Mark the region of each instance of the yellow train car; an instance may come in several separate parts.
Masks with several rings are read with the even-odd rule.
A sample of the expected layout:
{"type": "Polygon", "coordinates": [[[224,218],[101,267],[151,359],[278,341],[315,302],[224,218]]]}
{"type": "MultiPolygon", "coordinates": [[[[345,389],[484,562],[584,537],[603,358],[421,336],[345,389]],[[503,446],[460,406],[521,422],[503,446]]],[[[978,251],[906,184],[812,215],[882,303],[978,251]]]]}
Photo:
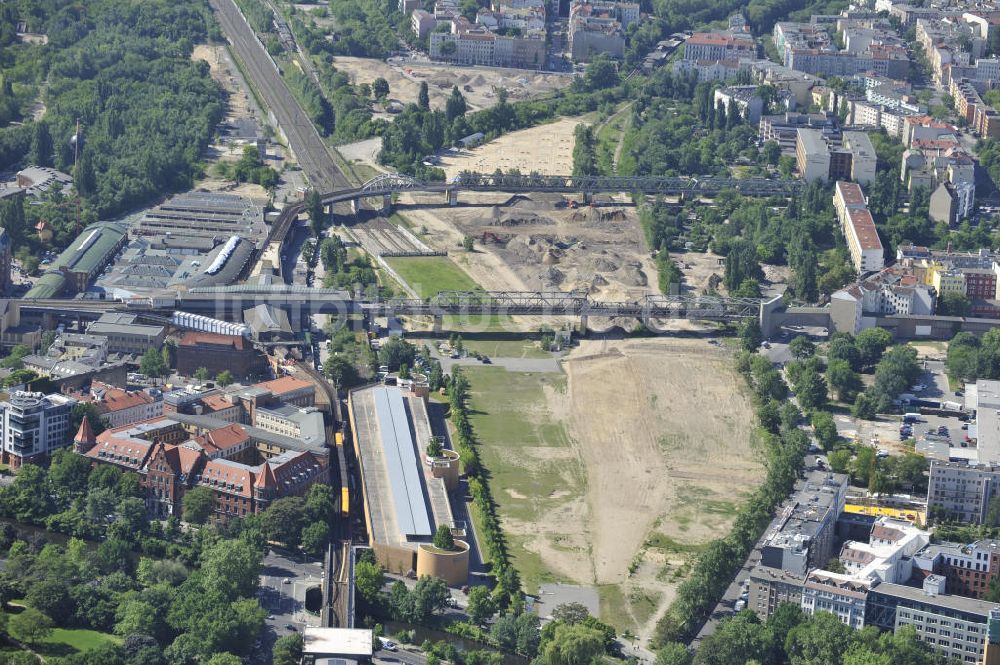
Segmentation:
{"type": "Polygon", "coordinates": [[[344,436],[342,432],[335,432],[335,443],[337,447],[343,447],[344,443],[344,436]]]}
{"type": "Polygon", "coordinates": [[[343,486],[342,490],[341,509],[341,513],[343,517],[349,516],[349,488],[343,486]]]}

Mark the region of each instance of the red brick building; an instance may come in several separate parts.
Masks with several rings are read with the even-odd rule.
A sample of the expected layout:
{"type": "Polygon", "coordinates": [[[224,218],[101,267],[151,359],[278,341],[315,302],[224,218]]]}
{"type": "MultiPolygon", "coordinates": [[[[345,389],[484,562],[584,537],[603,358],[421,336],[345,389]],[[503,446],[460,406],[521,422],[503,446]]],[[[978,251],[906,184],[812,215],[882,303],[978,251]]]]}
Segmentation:
{"type": "Polygon", "coordinates": [[[264,460],[248,432],[240,424],[228,424],[192,437],[182,423],[164,417],[126,427],[107,430],[95,438],[85,418],[74,442],[76,452],[89,458],[96,464],[110,464],[140,474],[146,491],[146,506],[153,517],[181,516],[184,492],[196,487],[206,487],[212,491],[214,500],[213,521],[224,522],[231,518],[262,512],[272,501],[283,497],[303,495],[311,485],[327,479],[327,458],[308,450],[285,450],[264,460]]]}
{"type": "Polygon", "coordinates": [[[193,376],[198,369],[204,367],[213,376],[225,370],[229,370],[235,378],[242,379],[267,375],[270,369],[263,354],[254,349],[250,341],[243,337],[197,332],[187,332],[181,339],[177,348],[177,372],[182,375],[193,376]]]}

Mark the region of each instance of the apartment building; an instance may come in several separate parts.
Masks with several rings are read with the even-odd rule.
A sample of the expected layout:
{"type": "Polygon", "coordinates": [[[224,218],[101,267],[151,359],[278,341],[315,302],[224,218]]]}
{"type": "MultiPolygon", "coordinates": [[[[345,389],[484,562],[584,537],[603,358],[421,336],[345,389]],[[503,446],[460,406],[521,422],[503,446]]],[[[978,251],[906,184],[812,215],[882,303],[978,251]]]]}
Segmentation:
{"type": "Polygon", "coordinates": [[[526,68],[538,69],[545,63],[545,43],[542,37],[509,37],[498,35],[482,27],[477,27],[449,33],[430,32],[430,58],[437,60],[444,60],[460,64],[526,68]]]}
{"type": "Polygon", "coordinates": [[[981,450],[979,454],[981,464],[967,464],[963,462],[950,462],[932,461],[928,491],[928,514],[933,518],[945,518],[967,523],[980,524],[984,520],[991,500],[1000,490],[1000,466],[991,465],[1000,461],[996,456],[985,456],[981,450]]]}
{"type": "Polygon", "coordinates": [[[734,85],[717,88],[714,93],[714,102],[717,108],[720,103],[728,109],[731,103],[739,109],[741,117],[748,123],[759,124],[763,108],[763,100],[759,93],[759,85],[734,85]]]}
{"type": "Polygon", "coordinates": [[[757,53],[757,46],[752,36],[741,32],[736,33],[726,32],[706,32],[704,33],[694,33],[685,43],[683,56],[685,60],[704,61],[737,60],[744,58],[756,59],[757,53]]]}
{"type": "Polygon", "coordinates": [[[796,134],[796,162],[799,175],[808,182],[819,180],[825,181],[829,177],[830,167],[830,152],[827,144],[823,137],[822,132],[812,129],[797,129],[796,134]]]}
{"type": "Polygon", "coordinates": [[[984,651],[987,641],[989,619],[1000,607],[996,604],[945,593],[944,578],[933,575],[925,578],[921,588],[896,584],[880,584],[868,594],[866,623],[890,631],[895,631],[904,626],[911,626],[920,638],[944,659],[951,659],[963,663],[983,663],[984,651]]]}
{"type": "Polygon", "coordinates": [[[968,543],[941,542],[929,544],[913,556],[914,576],[925,578],[936,575],[945,581],[945,589],[948,593],[960,596],[981,599],[985,598],[993,579],[1000,575],[1000,542],[992,539],[987,539],[968,543]]]}
{"type": "Polygon", "coordinates": [[[876,155],[874,147],[867,133],[856,131],[843,131],[842,136],[842,145],[844,149],[850,156],[849,176],[855,183],[868,184],[874,181],[876,174],[876,155]]]}
{"type": "Polygon", "coordinates": [[[411,18],[411,28],[418,39],[423,39],[435,29],[437,25],[437,21],[433,14],[419,8],[412,11],[411,18]]]}
{"type": "Polygon", "coordinates": [[[616,18],[605,16],[592,16],[584,14],[580,14],[570,17],[569,32],[569,40],[571,55],[574,61],[581,62],[588,62],[598,55],[605,54],[611,57],[620,58],[624,55],[625,35],[622,25],[616,18]]]}
{"type": "Polygon", "coordinates": [[[880,239],[860,185],[853,183],[838,181],[835,187],[834,204],[855,270],[862,274],[881,270],[884,266],[884,249],[880,239]]]}
{"type": "Polygon", "coordinates": [[[807,575],[802,587],[801,609],[810,616],[819,611],[829,612],[837,616],[842,623],[856,629],[864,628],[867,597],[873,584],[871,580],[859,579],[849,575],[834,573],[823,570],[813,570],[807,575]]]}
{"type": "Polygon", "coordinates": [[[757,564],[752,570],[749,577],[747,608],[752,610],[764,622],[783,603],[791,603],[795,605],[801,605],[803,588],[805,581],[805,575],[757,564]]]}
{"type": "Polygon", "coordinates": [[[951,80],[950,92],[954,99],[956,109],[960,116],[965,119],[971,129],[980,136],[986,138],[1000,138],[1000,114],[992,107],[984,102],[974,83],[966,79],[955,79],[951,80]]]}
{"type": "Polygon", "coordinates": [[[75,399],[59,394],[46,395],[38,392],[16,391],[5,401],[0,402],[0,435],[3,445],[2,462],[16,469],[26,463],[38,463],[44,461],[52,451],[70,445],[72,433],[70,429],[72,410],[76,403],[75,399]]]}
{"type": "Polygon", "coordinates": [[[775,530],[769,534],[761,548],[761,565],[767,567],[803,575],[810,569],[823,565],[828,561],[833,552],[836,521],[845,503],[847,475],[815,471],[808,475],[802,487],[780,510],[781,518],[775,530]]]}

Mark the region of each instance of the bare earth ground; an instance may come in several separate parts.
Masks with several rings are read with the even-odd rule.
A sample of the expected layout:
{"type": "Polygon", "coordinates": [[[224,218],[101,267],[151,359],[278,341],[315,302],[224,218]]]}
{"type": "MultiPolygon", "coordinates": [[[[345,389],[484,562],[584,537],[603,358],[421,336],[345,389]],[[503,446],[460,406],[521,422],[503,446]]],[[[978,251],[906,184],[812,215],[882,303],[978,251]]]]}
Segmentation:
{"type": "MultiPolygon", "coordinates": [[[[708,251],[703,253],[691,251],[671,252],[671,257],[684,274],[684,282],[685,292],[696,294],[702,294],[708,292],[709,282],[712,275],[717,275],[720,279],[724,276],[725,268],[724,257],[708,251]]],[[[761,285],[764,295],[777,294],[784,291],[790,277],[790,269],[786,266],[764,265],[765,283],[761,285]]]]}
{"type": "MultiPolygon", "coordinates": [[[[228,104],[225,122],[237,118],[258,117],[259,113],[254,100],[238,86],[226,55],[224,47],[209,45],[196,45],[193,50],[192,60],[205,60],[210,66],[210,75],[228,92],[228,104]]],[[[213,191],[223,191],[248,197],[259,203],[267,202],[269,198],[267,191],[258,185],[246,183],[236,185],[231,181],[215,177],[209,167],[205,177],[196,182],[195,188],[213,191]]],[[[210,164],[220,161],[236,162],[242,154],[243,145],[217,143],[208,147],[206,156],[210,164]]],[[[280,172],[284,161],[283,146],[272,143],[269,149],[268,164],[280,172]]]]}
{"type": "MultiPolygon", "coordinates": [[[[428,244],[451,252],[453,258],[485,289],[556,290],[585,290],[596,300],[618,300],[640,298],[656,290],[656,271],[641,234],[634,208],[626,206],[583,207],[575,210],[555,207],[561,196],[533,194],[529,196],[463,194],[460,199],[475,205],[402,210],[401,214],[410,221],[428,244]],[[470,254],[457,249],[466,234],[476,239],[476,252],[470,254]]],[[[439,198],[429,195],[403,195],[401,199],[427,204],[440,203],[439,198]]]]}
{"type": "MultiPolygon", "coordinates": [[[[584,487],[570,485],[532,497],[529,490],[494,489],[513,546],[526,548],[548,573],[542,576],[584,585],[598,585],[619,601],[607,608],[604,618],[647,639],[658,617],[672,599],[686,564],[698,547],[728,531],[738,503],[764,475],[750,442],[752,414],[750,401],[740,392],[729,354],[698,339],[638,339],[613,341],[583,341],[565,360],[566,389],[545,385],[543,402],[516,414],[542,432],[549,422],[564,425],[566,436],[549,437],[547,446],[518,448],[516,440],[508,444],[520,454],[503,457],[505,464],[515,467],[497,475],[499,481],[508,473],[533,477],[556,464],[563,483],[580,476],[584,487]]],[[[507,447],[504,441],[484,441],[484,445],[507,447]]]]}
{"type": "Polygon", "coordinates": [[[579,124],[589,124],[583,117],[562,118],[554,122],[506,134],[488,143],[469,150],[458,151],[442,157],[440,167],[444,169],[449,179],[465,169],[484,173],[492,173],[499,168],[503,170],[518,169],[525,174],[532,172],[556,175],[572,173],[572,154],[574,146],[574,129],[579,124]]]}
{"type": "Polygon", "coordinates": [[[510,99],[528,99],[566,86],[572,81],[570,77],[526,71],[507,70],[473,67],[453,67],[411,62],[392,64],[377,59],[337,56],[333,63],[336,68],[348,75],[354,84],[371,83],[377,78],[382,77],[389,83],[389,97],[405,104],[417,101],[420,83],[425,80],[428,84],[431,109],[443,109],[453,87],[457,85],[464,95],[471,111],[493,106],[497,102],[495,89],[506,88],[510,99]],[[467,84],[472,91],[464,89],[467,84]]]}

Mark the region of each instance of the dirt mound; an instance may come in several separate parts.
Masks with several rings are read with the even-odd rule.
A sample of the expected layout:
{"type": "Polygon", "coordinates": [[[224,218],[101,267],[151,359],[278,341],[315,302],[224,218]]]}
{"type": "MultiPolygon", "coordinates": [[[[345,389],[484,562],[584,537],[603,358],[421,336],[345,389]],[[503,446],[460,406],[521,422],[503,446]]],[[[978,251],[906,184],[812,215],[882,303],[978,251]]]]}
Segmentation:
{"type": "Polygon", "coordinates": [[[616,275],[619,280],[628,286],[643,287],[648,285],[648,281],[646,275],[641,269],[641,264],[633,263],[629,263],[620,270],[616,275]]]}
{"type": "Polygon", "coordinates": [[[476,86],[480,86],[484,85],[488,83],[487,79],[481,74],[479,74],[470,80],[466,81],[469,85],[476,86]]]}
{"type": "Polygon", "coordinates": [[[561,271],[553,267],[550,267],[544,271],[541,276],[543,283],[550,287],[557,287],[562,284],[565,279],[565,274],[561,271]]]}
{"type": "Polygon", "coordinates": [[[600,291],[602,287],[608,286],[609,283],[608,280],[599,274],[595,274],[591,280],[588,290],[591,293],[596,293],[600,291]]]}
{"type": "Polygon", "coordinates": [[[542,260],[544,264],[550,265],[554,264],[559,263],[563,253],[558,250],[550,248],[544,255],[542,260]]]}
{"type": "Polygon", "coordinates": [[[619,269],[619,265],[604,257],[596,257],[591,263],[591,269],[596,272],[613,272],[619,269]]]}

